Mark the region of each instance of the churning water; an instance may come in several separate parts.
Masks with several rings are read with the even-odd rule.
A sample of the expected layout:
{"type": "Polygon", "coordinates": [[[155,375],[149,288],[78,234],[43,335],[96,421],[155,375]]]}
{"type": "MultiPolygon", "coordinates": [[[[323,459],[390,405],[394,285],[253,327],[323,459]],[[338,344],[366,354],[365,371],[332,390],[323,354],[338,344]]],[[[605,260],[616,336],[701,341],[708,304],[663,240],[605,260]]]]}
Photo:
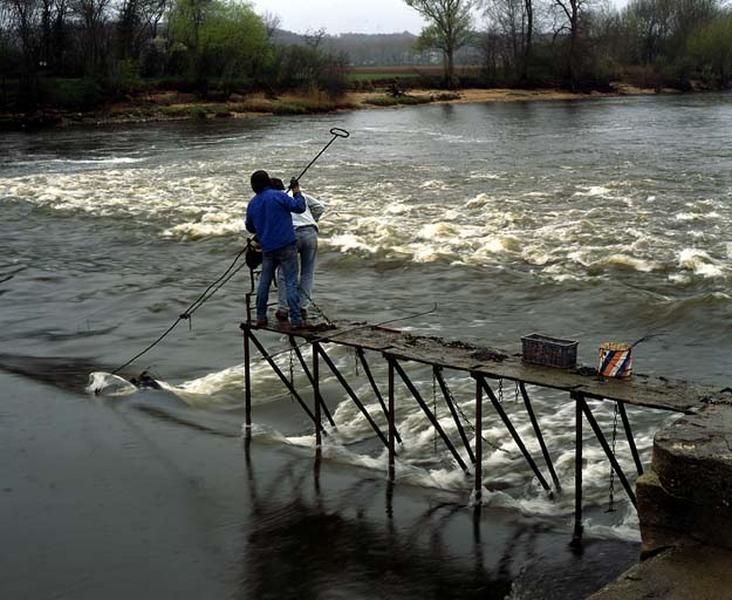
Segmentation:
{"type": "MultiPolygon", "coordinates": [[[[329,139],[332,125],[351,130],[351,139],[337,141],[301,182],[304,190],[326,202],[314,299],[331,319],[378,322],[439,305],[436,313],[403,323],[414,331],[517,350],[520,336],[535,331],[579,340],[579,359],[592,365],[600,341],[632,341],[650,333],[661,334],[635,349],[635,371],[692,379],[725,387],[732,362],[732,150],[732,96],[722,95],[630,98],[595,101],[432,106],[301,118],[274,118],[143,125],[4,136],[0,158],[2,341],[0,367],[83,392],[88,376],[113,405],[141,394],[107,374],[157,336],[228,264],[242,244],[249,174],[259,167],[285,179],[297,173],[329,139]]],[[[237,330],[248,282],[243,273],[194,316],[190,331],[185,324],[128,372],[153,371],[166,393],[145,393],[145,400],[170,417],[215,430],[241,421],[243,403],[240,337],[237,330]]],[[[550,499],[543,493],[494,413],[484,412],[487,503],[568,532],[573,500],[571,492],[550,499]]],[[[451,494],[467,503],[470,487],[415,404],[400,389],[396,416],[403,441],[398,474],[401,483],[451,494]]],[[[383,476],[387,459],[365,420],[333,379],[327,379],[325,393],[338,427],[323,450],[327,462],[371,469],[371,476],[383,476]]],[[[309,448],[314,442],[311,429],[266,365],[254,367],[254,430],[259,441],[309,448]]],[[[626,502],[617,513],[605,514],[609,469],[601,450],[588,436],[585,471],[588,534],[598,539],[637,540],[637,518],[626,502]]],[[[573,489],[573,405],[565,394],[529,389],[565,490],[573,489]]],[[[670,415],[638,408],[630,413],[644,461],[649,461],[653,433],[670,415]]],[[[503,401],[522,436],[531,441],[531,426],[510,385],[503,385],[503,401]]],[[[467,417],[472,418],[472,381],[453,373],[447,380],[467,417]]],[[[368,399],[368,384],[347,352],[333,347],[331,354],[368,399]]],[[[434,398],[430,371],[409,369],[426,398],[434,398]]],[[[592,406],[608,436],[613,424],[612,408],[597,402],[592,406]]],[[[446,408],[437,406],[441,425],[453,436],[457,433],[446,408]]],[[[618,457],[628,473],[634,469],[626,444],[618,443],[618,457]]],[[[266,338],[271,350],[285,349],[286,339],[266,338]]],[[[290,357],[282,353],[279,364],[287,371],[290,357]]],[[[306,391],[306,379],[296,374],[297,387],[306,391]]],[[[368,408],[379,415],[375,398],[368,408]]]]}

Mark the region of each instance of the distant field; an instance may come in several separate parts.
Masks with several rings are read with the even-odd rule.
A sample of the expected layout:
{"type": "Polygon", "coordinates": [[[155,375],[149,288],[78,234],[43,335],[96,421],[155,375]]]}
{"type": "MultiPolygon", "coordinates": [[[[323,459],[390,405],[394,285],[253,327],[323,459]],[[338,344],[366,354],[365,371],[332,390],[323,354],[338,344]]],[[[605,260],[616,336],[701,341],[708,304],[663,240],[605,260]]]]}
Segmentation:
{"type": "MultiPolygon", "coordinates": [[[[352,81],[376,81],[392,79],[415,79],[421,77],[439,77],[443,74],[443,70],[442,66],[436,65],[420,65],[418,66],[391,66],[355,67],[350,70],[349,77],[352,81]]],[[[457,75],[477,74],[480,68],[475,66],[457,66],[456,71],[457,75]]]]}

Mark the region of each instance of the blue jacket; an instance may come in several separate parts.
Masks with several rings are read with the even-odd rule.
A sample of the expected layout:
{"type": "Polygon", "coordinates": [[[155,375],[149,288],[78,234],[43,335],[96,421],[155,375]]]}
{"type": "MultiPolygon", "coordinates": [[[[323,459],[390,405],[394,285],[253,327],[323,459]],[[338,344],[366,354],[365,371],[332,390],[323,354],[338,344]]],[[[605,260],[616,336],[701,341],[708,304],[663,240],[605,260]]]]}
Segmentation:
{"type": "Polygon", "coordinates": [[[306,203],[301,193],[297,193],[293,198],[284,192],[271,188],[267,188],[252,198],[247,206],[245,222],[246,229],[257,236],[258,241],[265,252],[272,252],[297,241],[292,221],[291,213],[303,213],[306,209],[306,203]]]}

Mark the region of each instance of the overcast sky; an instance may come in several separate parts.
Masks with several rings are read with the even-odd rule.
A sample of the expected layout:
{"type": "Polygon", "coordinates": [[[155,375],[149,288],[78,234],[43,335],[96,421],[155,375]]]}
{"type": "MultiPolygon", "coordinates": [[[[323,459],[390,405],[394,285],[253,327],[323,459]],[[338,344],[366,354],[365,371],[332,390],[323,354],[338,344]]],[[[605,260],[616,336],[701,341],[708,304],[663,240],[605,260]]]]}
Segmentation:
{"type": "MultiPolygon", "coordinates": [[[[329,34],[352,32],[365,33],[390,33],[408,31],[418,34],[424,23],[418,14],[401,0],[253,0],[255,11],[261,14],[266,12],[278,15],[281,19],[281,28],[299,33],[324,27],[329,34]]],[[[624,6],[628,0],[609,0],[617,6],[624,6]]]]}

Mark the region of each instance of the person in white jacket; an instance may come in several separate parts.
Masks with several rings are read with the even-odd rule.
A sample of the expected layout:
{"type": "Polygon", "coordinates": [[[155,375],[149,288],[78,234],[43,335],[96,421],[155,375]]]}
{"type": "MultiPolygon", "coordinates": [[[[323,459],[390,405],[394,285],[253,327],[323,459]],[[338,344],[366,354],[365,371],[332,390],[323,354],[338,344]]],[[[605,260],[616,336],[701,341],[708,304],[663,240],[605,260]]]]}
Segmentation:
{"type": "MultiPolygon", "coordinates": [[[[306,205],[305,213],[291,214],[297,240],[297,250],[299,271],[298,288],[301,316],[304,322],[307,318],[307,309],[311,302],[318,243],[318,222],[325,210],[324,204],[320,200],[303,193],[306,205]]],[[[278,274],[278,309],[275,317],[280,321],[288,320],[289,313],[284,275],[281,270],[278,274]]],[[[271,178],[272,187],[278,190],[285,190],[285,186],[281,179],[271,178]]]]}

